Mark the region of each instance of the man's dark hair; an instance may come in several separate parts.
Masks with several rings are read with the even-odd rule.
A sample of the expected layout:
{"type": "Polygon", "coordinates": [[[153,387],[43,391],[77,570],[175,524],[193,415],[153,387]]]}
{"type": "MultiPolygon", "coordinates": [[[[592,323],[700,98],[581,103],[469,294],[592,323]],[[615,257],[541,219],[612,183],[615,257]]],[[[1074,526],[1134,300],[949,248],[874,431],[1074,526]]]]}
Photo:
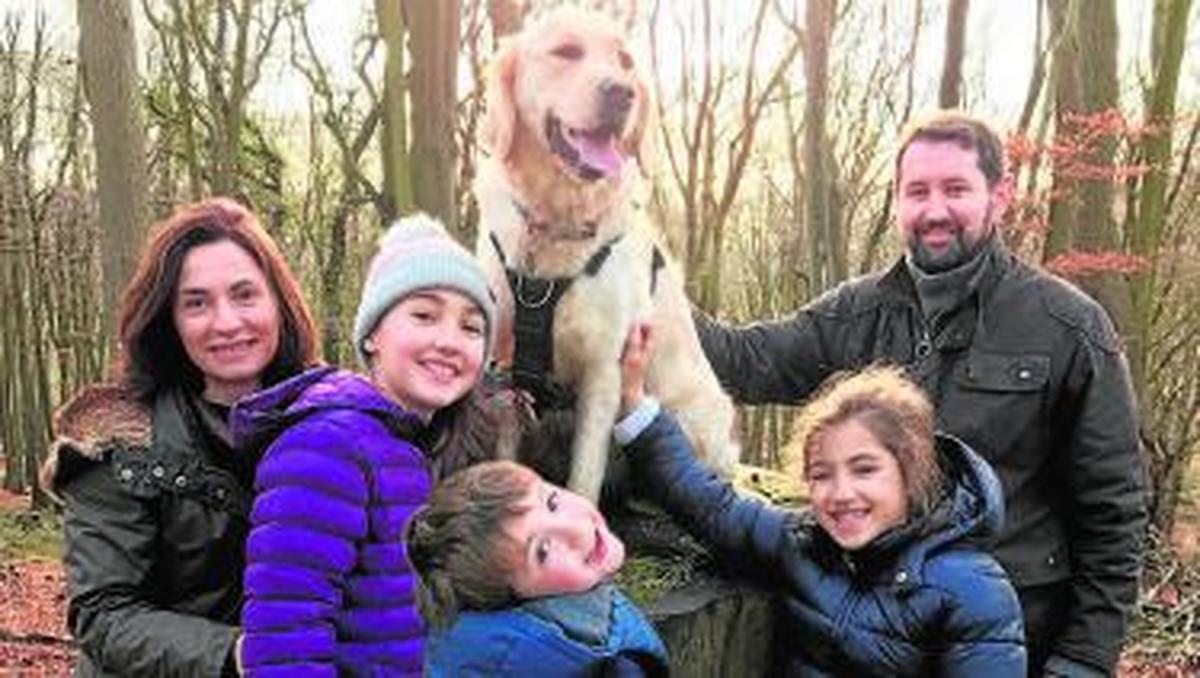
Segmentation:
{"type": "Polygon", "coordinates": [[[904,155],[910,145],[916,141],[941,142],[952,142],[964,149],[976,151],[979,168],[985,178],[989,188],[994,187],[1004,175],[1004,146],[998,135],[982,120],[957,110],[941,110],[915,120],[907,124],[901,136],[901,142],[895,157],[894,180],[898,185],[900,178],[900,166],[904,155]]]}

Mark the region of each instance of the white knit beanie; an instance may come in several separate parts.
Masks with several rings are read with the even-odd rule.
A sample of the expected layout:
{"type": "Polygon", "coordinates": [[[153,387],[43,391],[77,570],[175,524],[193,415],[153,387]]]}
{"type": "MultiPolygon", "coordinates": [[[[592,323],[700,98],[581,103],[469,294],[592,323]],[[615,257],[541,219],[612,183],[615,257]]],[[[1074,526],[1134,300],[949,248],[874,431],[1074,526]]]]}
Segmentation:
{"type": "Polygon", "coordinates": [[[495,301],[482,268],[472,254],[448,235],[441,223],[422,212],[397,220],[380,239],[379,248],[368,269],[355,319],[352,338],[356,352],[365,366],[369,358],[364,348],[364,342],[391,307],[413,291],[430,288],[447,288],[463,293],[480,307],[486,322],[485,362],[489,355],[495,332],[495,301]]]}

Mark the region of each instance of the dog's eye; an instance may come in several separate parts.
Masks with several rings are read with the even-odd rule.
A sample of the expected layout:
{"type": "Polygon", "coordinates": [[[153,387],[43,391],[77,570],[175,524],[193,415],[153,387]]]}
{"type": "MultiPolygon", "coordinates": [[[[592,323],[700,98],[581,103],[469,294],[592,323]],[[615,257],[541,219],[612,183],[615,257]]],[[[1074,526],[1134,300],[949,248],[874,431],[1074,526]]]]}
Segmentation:
{"type": "Polygon", "coordinates": [[[581,59],[584,55],[583,49],[579,46],[574,44],[565,44],[556,48],[551,52],[554,56],[571,61],[575,61],[581,59]]]}
{"type": "Polygon", "coordinates": [[[621,67],[626,70],[632,70],[634,63],[632,56],[627,51],[621,50],[618,55],[618,59],[621,67]]]}

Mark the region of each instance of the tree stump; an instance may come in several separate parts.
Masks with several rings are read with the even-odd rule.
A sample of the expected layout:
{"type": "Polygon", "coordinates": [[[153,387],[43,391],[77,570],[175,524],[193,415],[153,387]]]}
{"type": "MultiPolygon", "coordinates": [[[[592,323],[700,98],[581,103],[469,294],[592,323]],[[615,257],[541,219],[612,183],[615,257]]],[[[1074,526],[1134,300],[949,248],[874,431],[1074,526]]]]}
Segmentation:
{"type": "Polygon", "coordinates": [[[765,676],[770,673],[771,644],[774,627],[773,609],[768,594],[744,584],[733,583],[710,576],[705,576],[663,595],[645,608],[646,614],[655,626],[667,648],[673,675],[688,678],[747,678],[765,676]]]}

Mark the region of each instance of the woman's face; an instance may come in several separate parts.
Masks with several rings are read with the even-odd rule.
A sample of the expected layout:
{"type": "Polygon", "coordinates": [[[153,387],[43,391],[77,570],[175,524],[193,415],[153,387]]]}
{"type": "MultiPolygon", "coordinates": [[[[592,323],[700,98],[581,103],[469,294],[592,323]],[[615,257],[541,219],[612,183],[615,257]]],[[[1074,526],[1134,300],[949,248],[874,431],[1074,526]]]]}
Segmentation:
{"type": "Polygon", "coordinates": [[[829,428],[821,434],[815,449],[810,451],[805,468],[805,476],[819,525],[845,550],[861,549],[889,529],[903,523],[907,518],[907,500],[902,472],[895,456],[861,423],[852,419],[829,428]]]}
{"type": "Polygon", "coordinates": [[[174,325],[187,355],[204,377],[204,397],[212,402],[230,404],[259,387],[261,374],[274,358],[280,343],[281,318],[277,302],[264,273],[248,252],[231,240],[223,240],[193,247],[185,254],[173,304],[174,325]]]}
{"type": "Polygon", "coordinates": [[[364,347],[369,355],[373,380],[383,393],[406,409],[429,419],[436,411],[453,403],[466,394],[479,378],[482,369],[487,331],[485,316],[477,305],[468,297],[459,292],[443,288],[429,288],[410,293],[391,307],[365,342],[364,347]]]}
{"type": "Polygon", "coordinates": [[[510,575],[512,590],[522,598],[534,598],[589,590],[617,571],[624,562],[625,552],[623,542],[611,532],[603,516],[592,502],[581,496],[535,477],[525,498],[521,502],[522,512],[505,523],[504,530],[516,548],[510,558],[513,564],[510,575]]]}

